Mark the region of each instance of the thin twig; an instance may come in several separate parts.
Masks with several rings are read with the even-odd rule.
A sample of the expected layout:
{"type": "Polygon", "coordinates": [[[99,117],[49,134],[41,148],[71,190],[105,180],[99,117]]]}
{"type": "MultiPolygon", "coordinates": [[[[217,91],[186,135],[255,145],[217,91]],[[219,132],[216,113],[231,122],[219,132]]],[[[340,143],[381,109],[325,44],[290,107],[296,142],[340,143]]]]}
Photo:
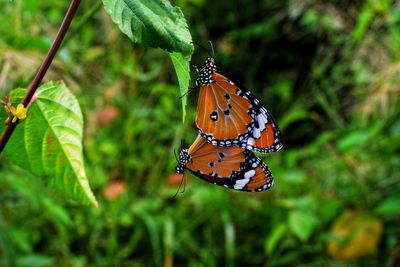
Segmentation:
{"type": "MultiPolygon", "coordinates": [[[[48,53],[38,71],[34,79],[30,85],[28,89],[26,94],[21,103],[26,107],[27,107],[31,100],[35,92],[39,86],[43,79],[47,71],[53,60],[55,55],[59,48],[62,41],[63,40],[78,7],[79,7],[81,0],[72,0],[62,23],[54,41],[48,53]]],[[[4,149],[14,130],[18,122],[18,121],[14,123],[10,122],[4,132],[0,140],[0,154],[4,149]]]]}

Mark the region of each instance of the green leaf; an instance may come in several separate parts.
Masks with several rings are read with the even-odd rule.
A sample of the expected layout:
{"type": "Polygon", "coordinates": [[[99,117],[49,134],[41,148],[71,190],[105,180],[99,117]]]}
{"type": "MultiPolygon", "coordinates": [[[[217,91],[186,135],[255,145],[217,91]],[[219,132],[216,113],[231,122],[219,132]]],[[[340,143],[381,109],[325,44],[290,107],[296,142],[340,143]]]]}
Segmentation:
{"type": "Polygon", "coordinates": [[[193,48],[191,36],[184,16],[180,8],[174,7],[166,0],[103,0],[104,5],[106,10],[110,15],[113,21],[119,26],[120,30],[124,33],[134,42],[147,47],[159,47],[170,52],[181,52],[188,60],[193,52],[193,48]]]}
{"type": "Polygon", "coordinates": [[[150,241],[153,251],[153,258],[155,266],[161,266],[161,251],[160,232],[158,229],[156,217],[150,215],[146,212],[140,212],[136,213],[136,215],[143,220],[145,225],[146,225],[150,239],[150,241]]]}
{"type": "Polygon", "coordinates": [[[275,250],[275,249],[279,242],[285,235],[287,231],[287,225],[282,223],[273,228],[269,235],[265,241],[265,250],[267,254],[268,255],[272,255],[275,250]]]}
{"type": "MultiPolygon", "coordinates": [[[[29,171],[38,176],[45,177],[49,177],[49,183],[57,189],[65,193],[72,198],[82,203],[90,203],[96,207],[98,204],[90,188],[84,167],[82,147],[83,127],[83,117],[77,99],[62,82],[50,82],[39,87],[35,95],[36,99],[30,106],[27,113],[27,118],[19,123],[4,150],[4,156],[17,165],[29,171]]],[[[19,103],[23,97],[26,91],[25,89],[16,89],[11,92],[10,97],[14,103],[19,103]]],[[[0,130],[4,131],[4,125],[1,125],[0,130]]]]}
{"type": "Polygon", "coordinates": [[[287,111],[280,121],[279,125],[280,129],[285,129],[293,123],[299,121],[303,120],[309,117],[308,111],[303,107],[298,106],[294,106],[289,110],[287,111]]]}
{"type": "Polygon", "coordinates": [[[355,27],[354,28],[352,33],[353,39],[357,42],[361,40],[364,34],[374,17],[374,11],[372,6],[370,2],[366,2],[368,3],[365,3],[358,15],[355,27]]]}
{"type": "Polygon", "coordinates": [[[361,130],[357,131],[353,131],[351,132],[347,135],[342,137],[338,142],[337,146],[340,151],[347,151],[350,149],[361,145],[368,141],[372,136],[370,132],[361,130]]]}
{"type": "Polygon", "coordinates": [[[55,260],[54,258],[48,256],[36,254],[28,254],[30,255],[23,256],[17,260],[17,265],[21,267],[29,266],[30,267],[41,267],[54,266],[55,260]]]}
{"type": "Polygon", "coordinates": [[[186,115],[187,98],[186,94],[189,87],[190,75],[190,68],[188,60],[180,53],[170,53],[170,56],[174,66],[178,79],[180,91],[180,95],[182,96],[182,119],[183,123],[186,115]]]}
{"type": "Polygon", "coordinates": [[[321,199],[319,204],[318,207],[319,211],[318,213],[320,218],[322,222],[327,223],[332,220],[335,216],[337,216],[339,211],[341,210],[343,206],[342,202],[336,199],[323,200],[321,199]]]}
{"type": "Polygon", "coordinates": [[[400,197],[394,196],[392,197],[390,197],[384,200],[382,204],[379,205],[376,210],[377,213],[381,214],[396,215],[400,213],[399,206],[400,208],[400,197]]]}
{"type": "Polygon", "coordinates": [[[304,242],[305,241],[310,237],[314,229],[317,225],[318,221],[316,217],[311,211],[307,210],[295,210],[291,212],[290,211],[288,225],[293,234],[297,236],[300,240],[304,242]]]}

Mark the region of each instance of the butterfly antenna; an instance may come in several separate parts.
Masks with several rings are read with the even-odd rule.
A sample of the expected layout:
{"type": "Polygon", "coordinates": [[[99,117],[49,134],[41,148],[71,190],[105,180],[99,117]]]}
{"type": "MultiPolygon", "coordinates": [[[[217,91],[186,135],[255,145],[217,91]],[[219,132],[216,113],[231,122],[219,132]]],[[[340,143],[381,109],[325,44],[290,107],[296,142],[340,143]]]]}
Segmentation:
{"type": "Polygon", "coordinates": [[[196,45],[202,49],[206,52],[207,52],[207,54],[211,57],[213,57],[214,54],[213,49],[212,47],[212,54],[210,54],[210,51],[203,46],[198,43],[194,42],[191,42],[196,45]]]}
{"type": "MultiPolygon", "coordinates": [[[[178,98],[181,99],[185,96],[189,94],[192,90],[196,88],[196,86],[189,88],[187,92],[186,92],[182,95],[178,98]]],[[[192,64],[189,65],[194,69],[195,69],[196,72],[199,73],[199,70],[197,66],[192,64]]]]}
{"type": "Polygon", "coordinates": [[[183,179],[183,188],[181,192],[182,193],[184,193],[186,188],[187,181],[187,177],[184,172],[183,176],[182,181],[183,179]]]}
{"type": "Polygon", "coordinates": [[[193,88],[189,88],[187,92],[186,92],[182,95],[178,98],[181,99],[185,96],[189,94],[195,87],[191,87],[193,88]]]}
{"type": "Polygon", "coordinates": [[[195,69],[196,72],[199,73],[199,70],[197,66],[193,64],[190,64],[190,66],[194,69],[195,69]]]}
{"type": "Polygon", "coordinates": [[[211,40],[208,40],[209,44],[210,44],[211,52],[212,52],[211,57],[214,58],[214,48],[211,40]]]}
{"type": "MultiPolygon", "coordinates": [[[[180,184],[176,192],[172,198],[175,199],[178,194],[181,188],[184,183],[184,180],[185,176],[183,173],[182,178],[180,184]]],[[[183,191],[180,192],[183,193],[185,189],[184,188],[183,191]]]]}
{"type": "Polygon", "coordinates": [[[179,162],[175,148],[174,149],[174,153],[177,163],[179,163],[179,162]]]}

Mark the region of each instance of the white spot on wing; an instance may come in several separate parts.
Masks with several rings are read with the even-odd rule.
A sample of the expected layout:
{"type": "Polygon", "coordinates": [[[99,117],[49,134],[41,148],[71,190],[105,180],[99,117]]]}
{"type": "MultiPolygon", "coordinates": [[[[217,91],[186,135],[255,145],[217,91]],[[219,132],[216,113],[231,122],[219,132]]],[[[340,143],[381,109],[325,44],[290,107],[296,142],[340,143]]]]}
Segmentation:
{"type": "Polygon", "coordinates": [[[260,138],[261,134],[260,129],[258,128],[254,128],[253,135],[253,137],[257,139],[260,138]]]}
{"type": "Polygon", "coordinates": [[[240,190],[244,188],[249,182],[251,177],[253,177],[255,174],[255,170],[248,170],[244,175],[244,179],[236,180],[236,182],[234,186],[234,189],[236,189],[240,190]]]}
{"type": "Polygon", "coordinates": [[[255,175],[255,170],[253,169],[248,171],[244,174],[245,179],[249,179],[248,180],[255,175]]]}
{"type": "Polygon", "coordinates": [[[249,181],[251,179],[239,179],[241,180],[237,180],[234,186],[234,190],[235,189],[239,190],[244,188],[249,181]]]}
{"type": "Polygon", "coordinates": [[[254,145],[254,140],[251,136],[249,139],[248,137],[247,143],[247,147],[245,148],[249,149],[252,149],[254,145]]]}
{"type": "Polygon", "coordinates": [[[259,129],[261,133],[265,128],[265,124],[267,123],[267,118],[265,114],[261,113],[262,114],[257,115],[258,124],[260,128],[259,129]]]}

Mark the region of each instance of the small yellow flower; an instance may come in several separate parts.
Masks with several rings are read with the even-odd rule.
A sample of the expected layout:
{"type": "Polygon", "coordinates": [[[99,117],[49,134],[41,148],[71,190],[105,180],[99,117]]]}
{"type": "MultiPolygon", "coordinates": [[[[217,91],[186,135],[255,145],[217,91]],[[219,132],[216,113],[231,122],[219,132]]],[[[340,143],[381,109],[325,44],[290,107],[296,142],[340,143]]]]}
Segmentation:
{"type": "Polygon", "coordinates": [[[27,109],[22,105],[24,104],[18,104],[16,108],[12,106],[9,108],[11,115],[12,117],[13,115],[12,122],[13,123],[14,123],[18,120],[17,119],[21,120],[25,119],[27,115],[26,116],[27,109]]]}

